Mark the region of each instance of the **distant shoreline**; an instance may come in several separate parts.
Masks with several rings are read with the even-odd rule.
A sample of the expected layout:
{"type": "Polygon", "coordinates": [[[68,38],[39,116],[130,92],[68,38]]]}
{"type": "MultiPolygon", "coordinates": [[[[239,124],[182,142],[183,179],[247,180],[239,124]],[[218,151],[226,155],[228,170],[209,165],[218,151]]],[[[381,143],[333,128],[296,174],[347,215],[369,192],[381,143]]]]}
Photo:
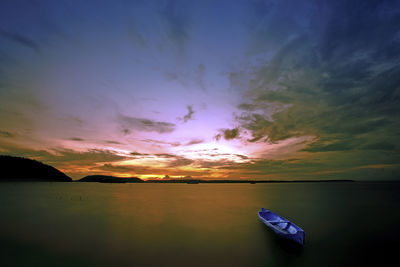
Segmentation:
{"type": "MultiPolygon", "coordinates": [[[[224,180],[198,180],[192,179],[194,180],[144,180],[140,183],[161,184],[167,184],[165,183],[178,184],[225,184],[229,183],[234,184],[248,184],[269,183],[327,183],[358,182],[354,180],[295,180],[287,180],[289,181],[281,180],[224,180]]],[[[116,178],[106,181],[84,181],[76,180],[73,182],[90,182],[111,183],[133,183],[128,181],[123,180],[127,178],[116,178]]]]}
{"type": "Polygon", "coordinates": [[[148,180],[143,182],[146,183],[186,183],[190,184],[209,183],[241,183],[239,184],[247,183],[251,184],[264,183],[302,183],[323,182],[357,182],[354,180],[301,180],[249,180],[198,180],[192,179],[194,180],[148,180]]]}
{"type": "Polygon", "coordinates": [[[44,164],[35,160],[24,158],[4,155],[0,155],[0,165],[2,170],[2,174],[0,174],[0,182],[85,182],[112,183],[155,183],[162,184],[167,183],[178,184],[222,184],[243,184],[288,183],[338,183],[361,182],[379,182],[396,183],[400,181],[390,180],[381,181],[377,180],[371,181],[364,181],[348,179],[321,179],[315,180],[311,179],[287,180],[235,180],[197,179],[182,177],[182,179],[156,179],[156,178],[145,180],[135,177],[119,177],[103,175],[89,175],[77,180],[73,180],[64,173],[49,165],[44,164]]]}
{"type": "Polygon", "coordinates": [[[193,184],[197,184],[204,183],[202,184],[217,183],[238,183],[242,184],[246,183],[250,184],[263,183],[300,183],[323,182],[355,182],[354,180],[346,179],[340,179],[318,180],[308,180],[304,179],[294,180],[253,180],[255,179],[238,180],[226,179],[228,180],[206,179],[195,179],[191,178],[171,179],[152,179],[144,180],[137,177],[120,177],[100,175],[90,175],[75,181],[78,182],[88,182],[111,183],[176,183],[193,184]]]}

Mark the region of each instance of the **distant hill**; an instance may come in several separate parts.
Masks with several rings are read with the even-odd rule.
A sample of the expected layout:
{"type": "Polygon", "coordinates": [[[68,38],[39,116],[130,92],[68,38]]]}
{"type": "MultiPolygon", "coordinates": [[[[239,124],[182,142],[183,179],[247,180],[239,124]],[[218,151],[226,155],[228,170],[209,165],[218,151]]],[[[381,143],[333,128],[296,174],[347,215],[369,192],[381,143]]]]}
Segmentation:
{"type": "Polygon", "coordinates": [[[42,163],[38,161],[30,159],[19,157],[0,155],[0,182],[29,181],[43,181],[66,182],[71,182],[72,179],[60,171],[53,167],[42,163]]]}
{"type": "Polygon", "coordinates": [[[145,182],[139,178],[135,177],[124,178],[111,176],[99,175],[90,175],[85,177],[77,181],[80,182],[92,182],[111,183],[132,183],[145,182]]]}

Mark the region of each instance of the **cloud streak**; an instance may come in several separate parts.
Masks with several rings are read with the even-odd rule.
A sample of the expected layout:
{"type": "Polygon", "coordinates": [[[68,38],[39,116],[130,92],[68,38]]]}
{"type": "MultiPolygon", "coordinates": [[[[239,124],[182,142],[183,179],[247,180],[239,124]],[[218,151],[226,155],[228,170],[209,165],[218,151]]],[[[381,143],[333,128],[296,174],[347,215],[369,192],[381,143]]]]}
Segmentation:
{"type": "Polygon", "coordinates": [[[167,36],[177,47],[179,50],[183,50],[187,41],[189,40],[189,34],[187,28],[188,24],[188,19],[184,12],[182,4],[177,1],[173,0],[169,0],[159,11],[160,16],[164,19],[165,24],[164,24],[167,36]]]}
{"type": "Polygon", "coordinates": [[[41,49],[39,44],[33,40],[25,36],[18,33],[6,31],[0,28],[0,36],[16,43],[20,45],[31,49],[35,51],[36,53],[41,54],[41,49]]]}
{"type": "Polygon", "coordinates": [[[121,115],[117,118],[120,124],[121,131],[125,134],[130,134],[132,130],[136,131],[153,132],[157,132],[162,134],[166,133],[170,133],[174,131],[175,129],[175,124],[167,122],[161,122],[143,118],[132,117],[128,116],[121,115]]]}
{"type": "Polygon", "coordinates": [[[180,120],[184,122],[185,123],[189,122],[187,121],[194,119],[192,118],[194,113],[195,113],[191,105],[189,105],[186,107],[188,111],[189,112],[182,117],[184,118],[179,117],[178,120],[180,120]]]}

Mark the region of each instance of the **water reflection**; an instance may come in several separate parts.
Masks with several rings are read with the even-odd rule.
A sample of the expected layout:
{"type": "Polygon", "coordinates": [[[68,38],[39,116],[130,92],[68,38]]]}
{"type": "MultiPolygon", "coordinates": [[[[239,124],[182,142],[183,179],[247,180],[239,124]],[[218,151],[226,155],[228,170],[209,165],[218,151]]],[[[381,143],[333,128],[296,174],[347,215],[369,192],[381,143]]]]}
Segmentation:
{"type": "Polygon", "coordinates": [[[140,266],[312,266],[329,265],[333,266],[356,265],[368,262],[378,262],[383,256],[387,258],[399,248],[400,231],[396,229],[400,219],[398,212],[400,206],[399,185],[339,184],[259,184],[255,185],[237,184],[111,184],[77,183],[66,184],[48,183],[4,184],[0,186],[1,213],[0,241],[3,260],[27,266],[33,261],[41,265],[72,265],[85,266],[90,265],[107,266],[111,265],[140,266]],[[302,227],[306,232],[306,243],[303,249],[296,248],[279,238],[258,219],[257,212],[262,207],[269,208],[302,227]],[[369,211],[380,210],[386,216],[384,222],[369,211]],[[361,222],[354,229],[352,221],[361,222]]]}

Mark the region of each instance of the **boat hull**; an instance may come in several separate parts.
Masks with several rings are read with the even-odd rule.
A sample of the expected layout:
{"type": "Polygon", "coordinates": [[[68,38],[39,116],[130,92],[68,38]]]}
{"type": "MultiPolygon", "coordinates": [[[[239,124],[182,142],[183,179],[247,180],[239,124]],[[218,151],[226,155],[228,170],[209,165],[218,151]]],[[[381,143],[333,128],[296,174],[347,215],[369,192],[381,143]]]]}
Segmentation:
{"type": "Polygon", "coordinates": [[[303,229],[286,219],[268,210],[262,208],[258,214],[263,223],[271,229],[279,236],[285,239],[293,241],[302,246],[304,245],[305,239],[305,233],[303,229]]]}

